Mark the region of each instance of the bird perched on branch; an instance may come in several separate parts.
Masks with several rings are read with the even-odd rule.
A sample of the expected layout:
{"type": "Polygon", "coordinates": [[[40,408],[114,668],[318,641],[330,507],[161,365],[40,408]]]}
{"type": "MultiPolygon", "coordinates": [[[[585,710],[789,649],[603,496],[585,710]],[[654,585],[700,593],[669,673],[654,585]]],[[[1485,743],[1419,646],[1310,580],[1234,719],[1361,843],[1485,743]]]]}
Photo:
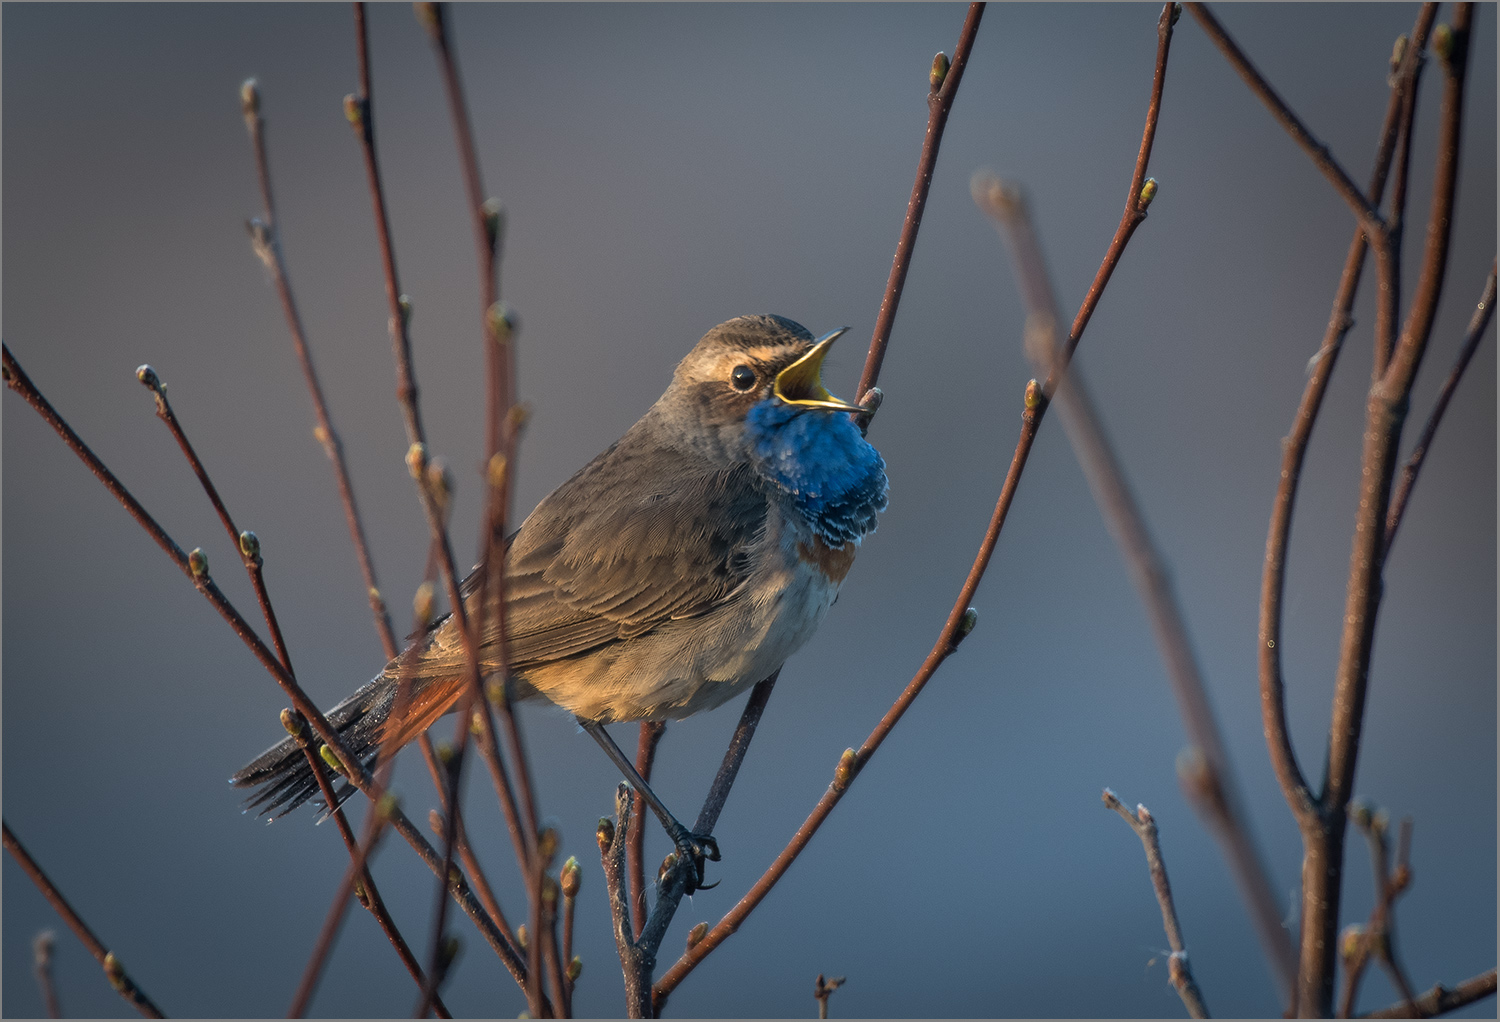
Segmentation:
{"type": "MultiPolygon", "coordinates": [[[[711,837],[691,834],[668,813],[601,726],[612,722],[677,719],[717,706],[773,673],[812,636],[836,597],[863,538],[887,504],[886,466],[849,414],[873,411],[835,399],[821,383],[821,364],[841,329],[815,341],[804,327],[779,316],[746,316],[714,327],[680,363],[666,392],[625,435],[542,501],[512,537],[506,555],[505,638],[509,665],[502,664],[497,634],[483,635],[480,667],[489,674],[509,666],[517,698],[542,697],[573,713],[647,799],[685,857],[694,863],[699,883],[703,859],[720,857],[711,837]]],[[[383,746],[387,757],[453,709],[465,686],[466,661],[459,630],[449,615],[434,623],[368,684],[326,714],[351,754],[366,759],[383,746]],[[403,676],[410,692],[399,715],[391,714],[403,676]]],[[[288,737],[231,777],[235,786],[262,786],[248,806],[285,813],[317,794],[317,783],[298,744],[288,737]]],[[[470,620],[477,620],[480,582],[476,570],[462,584],[470,620]]]]}

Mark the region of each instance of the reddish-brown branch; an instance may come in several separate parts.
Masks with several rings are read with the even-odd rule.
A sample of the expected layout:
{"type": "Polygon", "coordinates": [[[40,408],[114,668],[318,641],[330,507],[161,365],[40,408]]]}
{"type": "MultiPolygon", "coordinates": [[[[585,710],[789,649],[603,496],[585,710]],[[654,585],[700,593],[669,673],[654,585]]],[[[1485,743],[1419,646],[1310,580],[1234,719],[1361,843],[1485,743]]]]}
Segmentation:
{"type": "Polygon", "coordinates": [[[264,221],[258,225],[252,220],[249,225],[253,247],[270,274],[284,312],[295,350],[312,402],[317,425],[314,432],[333,466],[341,502],[379,637],[388,660],[393,659],[399,651],[388,611],[380,591],[339,436],[333,424],[312,358],[286,269],[273,199],[258,87],[252,79],[242,86],[242,105],[254,155],[263,203],[264,221]]]}
{"type": "MultiPolygon", "coordinates": [[[[921,667],[858,750],[846,750],[835,771],[834,781],[779,855],[745,895],[709,932],[680,957],[653,987],[654,1007],[659,1011],[666,998],[699,963],[733,933],[768,894],[807,845],[858,774],[941,665],[973,628],[977,619],[970,602],[984,574],[1010,508],[1048,401],[1034,380],[1027,386],[1023,408],[1021,431],[993,513],[970,570],[933,647],[921,667]]],[[[1127,200],[1127,215],[1110,246],[1075,322],[1075,338],[1081,335],[1139,220],[1129,214],[1140,197],[1138,189],[1127,200]]],[[[1163,12],[1165,27],[1158,48],[1151,106],[1148,115],[1136,172],[1143,175],[1155,133],[1171,22],[1171,4],[1163,12]]]]}
{"type": "MultiPolygon", "coordinates": [[[[205,570],[196,575],[185,553],[81,439],[38,390],[14,358],[7,345],[0,345],[3,356],[3,378],[5,385],[20,395],[54,430],[202,594],[291,699],[295,710],[305,718],[344,767],[349,780],[374,802],[383,792],[360,761],[345,748],[337,732],[219,589],[205,570]]],[[[507,954],[509,948],[466,885],[460,884],[452,893],[510,969],[524,976],[524,967],[507,954]]],[[[391,814],[391,823],[437,876],[443,875],[436,853],[397,806],[391,814]]]]}
{"type": "Polygon", "coordinates": [[[1405,512],[1410,495],[1436,432],[1453,394],[1480,342],[1491,318],[1496,298],[1497,279],[1494,262],[1487,279],[1484,291],[1472,317],[1463,343],[1453,368],[1443,384],[1433,409],[1404,468],[1387,516],[1385,544],[1387,556],[1405,512]]]}
{"type": "MultiPolygon", "coordinates": [[[[644,801],[638,791],[633,794],[632,816],[627,845],[627,874],[629,886],[629,897],[634,935],[638,939],[646,923],[647,915],[646,892],[644,876],[644,801]]],[[[657,747],[666,730],[666,722],[646,721],[640,725],[635,766],[642,779],[649,783],[657,747]]]]}
{"type": "Polygon", "coordinates": [[[1160,847],[1158,830],[1153,816],[1142,803],[1133,811],[1127,808],[1109,788],[1103,790],[1103,803],[1118,813],[1131,827],[1143,844],[1151,880],[1163,919],[1163,923],[1170,947],[1169,978],[1192,1018],[1210,1018],[1208,1010],[1190,969],[1187,952],[1160,847]]]}
{"type": "MultiPolygon", "coordinates": [[[[1293,512],[1306,450],[1331,376],[1352,321],[1351,313],[1368,247],[1362,228],[1355,228],[1323,341],[1311,364],[1311,371],[1291,429],[1283,445],[1282,466],[1269,527],[1259,615],[1259,673],[1263,725],[1273,766],[1284,795],[1304,834],[1319,825],[1314,798],[1296,761],[1285,714],[1281,625],[1286,560],[1293,512]]],[[[1436,15],[1437,4],[1425,4],[1418,16],[1391,89],[1368,193],[1372,206],[1381,201],[1400,129],[1404,95],[1413,91],[1422,67],[1421,53],[1436,15]]]]}
{"type": "Polygon", "coordinates": [[[1414,377],[1427,343],[1446,265],[1455,190],[1471,5],[1458,5],[1444,58],[1445,77],[1433,202],[1429,215],[1426,254],[1411,312],[1384,376],[1373,385],[1368,395],[1361,458],[1361,480],[1351,553],[1330,731],[1326,781],[1319,800],[1321,827],[1304,835],[1302,959],[1299,975],[1299,1011],[1328,1015],[1332,1007],[1344,836],[1362,732],[1376,619],[1382,593],[1386,523],[1400,438],[1414,377]]]}
{"type": "Polygon", "coordinates": [[[166,1017],[154,1003],[134,982],[119,963],[117,958],[104,946],[22,845],[7,824],[3,822],[3,845],[69,927],[103,968],[107,979],[120,995],[144,1017],[160,1019],[166,1017]]]}
{"type": "Polygon", "coordinates": [[[911,262],[946,123],[959,87],[985,7],[983,2],[970,4],[950,65],[943,59],[946,70],[939,74],[940,64],[935,61],[928,100],[929,118],[918,167],[896,251],[862,374],[856,389],[856,401],[864,402],[869,391],[876,386],[911,262]]]}
{"type": "Polygon", "coordinates": [[[1179,768],[1180,777],[1195,806],[1220,841],[1283,995],[1289,995],[1296,979],[1296,954],[1283,926],[1276,895],[1247,824],[1231,766],[1165,562],[1152,541],[1146,525],[1077,370],[1064,374],[1057,364],[1063,353],[1057,339],[1058,314],[1053,288],[1027,208],[1018,191],[994,181],[976,183],[975,193],[985,211],[998,221],[1011,251],[1027,308],[1026,349],[1041,373],[1058,382],[1054,397],[1081,467],[1145,606],[1181,716],[1192,743],[1179,768]]]}
{"type": "MultiPolygon", "coordinates": [[[[1428,1018],[1440,1016],[1496,994],[1497,984],[1497,974],[1495,968],[1451,988],[1440,984],[1436,985],[1413,1002],[1420,1016],[1428,1018]]],[[[1383,1009],[1360,1017],[1367,1018],[1401,1018],[1408,1017],[1409,1004],[1404,1000],[1383,1009]]]]}

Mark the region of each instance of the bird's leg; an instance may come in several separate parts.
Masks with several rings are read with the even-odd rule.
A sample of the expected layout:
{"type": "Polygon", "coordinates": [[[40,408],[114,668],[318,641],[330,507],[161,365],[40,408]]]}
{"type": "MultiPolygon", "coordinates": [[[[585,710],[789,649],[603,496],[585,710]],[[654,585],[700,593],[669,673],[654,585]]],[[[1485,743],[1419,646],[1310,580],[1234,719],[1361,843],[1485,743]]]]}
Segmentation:
{"type": "Polygon", "coordinates": [[[620,770],[628,782],[634,786],[659,819],[682,859],[691,866],[686,893],[690,894],[703,886],[705,860],[720,861],[720,853],[715,840],[709,834],[693,834],[673,816],[601,724],[577,718],[579,725],[598,742],[605,753],[620,770]]]}

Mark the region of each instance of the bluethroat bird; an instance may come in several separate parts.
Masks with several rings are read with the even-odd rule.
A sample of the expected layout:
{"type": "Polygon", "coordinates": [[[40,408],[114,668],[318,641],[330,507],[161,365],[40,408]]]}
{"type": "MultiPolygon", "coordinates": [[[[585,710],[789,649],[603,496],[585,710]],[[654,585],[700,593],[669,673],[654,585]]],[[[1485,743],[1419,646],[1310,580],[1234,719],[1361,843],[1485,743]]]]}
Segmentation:
{"type": "MultiPolygon", "coordinates": [[[[665,393],[625,435],[540,502],[512,537],[506,559],[506,641],[516,697],[542,697],[574,714],[652,807],[700,882],[703,858],[720,858],[712,837],[691,834],[671,816],[602,727],[605,723],[682,718],[718,706],[774,672],[811,637],[834,601],[864,535],[872,532],[888,498],[884,462],[849,415],[870,410],[834,398],[821,383],[821,364],[841,329],[815,340],[804,327],[780,316],[740,317],[711,329],[679,364],[665,393]]],[[[372,681],[326,714],[353,755],[371,758],[382,745],[389,756],[453,708],[464,687],[465,659],[456,626],[445,616],[420,635],[372,681]],[[392,718],[399,678],[411,686],[406,710],[392,718]]],[[[286,813],[317,794],[317,783],[296,742],[288,737],[230,778],[235,786],[262,786],[248,806],[286,813]]],[[[496,635],[481,642],[482,669],[501,670],[496,635]]],[[[478,613],[478,571],[463,582],[471,618],[478,613]]]]}

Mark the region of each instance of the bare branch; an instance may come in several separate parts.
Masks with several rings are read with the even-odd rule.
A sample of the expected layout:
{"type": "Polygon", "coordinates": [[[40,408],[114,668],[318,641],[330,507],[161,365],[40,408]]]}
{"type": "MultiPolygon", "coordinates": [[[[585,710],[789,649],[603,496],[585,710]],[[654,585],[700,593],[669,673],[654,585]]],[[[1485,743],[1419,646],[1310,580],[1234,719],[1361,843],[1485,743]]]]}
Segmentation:
{"type": "MultiPolygon", "coordinates": [[[[1497,974],[1494,968],[1451,989],[1439,983],[1415,1000],[1415,1006],[1421,1017],[1436,1017],[1456,1010],[1496,994],[1497,984],[1497,974]]],[[[1407,1018],[1408,1002],[1402,1001],[1387,1008],[1359,1017],[1366,1018],[1407,1018]]]]}
{"type": "Polygon", "coordinates": [[[1484,290],[1469,325],[1465,339],[1451,371],[1444,383],[1431,413],[1403,470],[1386,519],[1385,556],[1389,556],[1389,551],[1402,520],[1413,488],[1437,429],[1455,390],[1485,333],[1496,301],[1496,269],[1493,262],[1484,290]]]}
{"type": "Polygon", "coordinates": [[[900,237],[862,374],[856,389],[856,400],[863,404],[877,383],[912,257],[947,119],[960,84],[986,3],[976,2],[970,4],[951,62],[940,52],[934,60],[930,76],[929,119],[914,183],[900,237]]]}
{"type": "Polygon", "coordinates": [[[7,823],[3,823],[3,845],[88,950],[100,963],[111,986],[145,1018],[165,1018],[162,1012],[128,975],[114,954],[107,950],[17,839],[7,823]]]}
{"type": "Polygon", "coordinates": [[[1276,896],[1247,825],[1228,756],[1166,564],[1155,545],[1077,369],[1064,372],[1063,351],[1057,340],[1058,315],[1054,291],[1027,207],[1018,190],[994,179],[976,179],[974,191],[983,209],[1000,224],[1013,257],[1027,311],[1026,348],[1039,372],[1055,383],[1057,402],[1070,440],[1107,525],[1126,562],[1149,618],[1179,710],[1192,743],[1180,772],[1186,790],[1219,839],[1250,913],[1274,975],[1288,996],[1295,980],[1296,956],[1281,920],[1276,896]]]}
{"type": "Polygon", "coordinates": [[[835,977],[825,981],[825,976],[820,973],[817,978],[815,985],[814,996],[819,1005],[819,1019],[829,1019],[829,1001],[831,994],[846,982],[846,977],[835,977]]]}
{"type": "Polygon", "coordinates": [[[1192,975],[1184,942],[1160,848],[1157,828],[1153,817],[1144,805],[1138,804],[1134,812],[1128,809],[1109,788],[1104,788],[1102,798],[1104,804],[1118,813],[1133,829],[1143,844],[1152,883],[1163,918],[1163,923],[1171,950],[1169,961],[1169,979],[1193,1018],[1210,1018],[1200,991],[1192,975]]]}
{"type": "Polygon", "coordinates": [[[55,946],[55,934],[50,930],[42,930],[33,941],[34,970],[49,1018],[62,1018],[62,1013],[52,974],[52,957],[55,946]]]}

